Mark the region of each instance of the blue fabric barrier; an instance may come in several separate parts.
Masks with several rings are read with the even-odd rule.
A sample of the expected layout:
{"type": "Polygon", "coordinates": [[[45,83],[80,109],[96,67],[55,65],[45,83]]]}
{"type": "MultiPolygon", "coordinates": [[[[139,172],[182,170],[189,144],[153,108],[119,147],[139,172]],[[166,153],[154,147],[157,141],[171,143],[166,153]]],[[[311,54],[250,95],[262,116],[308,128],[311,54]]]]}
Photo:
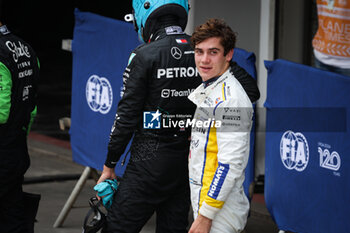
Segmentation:
{"type": "Polygon", "coordinates": [[[318,233],[322,232],[333,233],[341,233],[350,232],[350,215],[349,211],[350,203],[350,123],[350,77],[345,76],[282,60],[265,61],[265,65],[268,71],[267,96],[265,107],[267,108],[266,135],[265,186],[265,199],[267,207],[273,218],[280,229],[301,233],[318,233]]]}
{"type": "MultiPolygon", "coordinates": [[[[101,16],[87,12],[82,12],[76,9],[75,12],[75,25],[72,45],[73,59],[72,96],[71,115],[71,129],[70,129],[73,160],[77,163],[97,169],[102,170],[107,151],[109,136],[114,119],[122,85],[122,75],[127,64],[129,56],[132,50],[139,45],[138,38],[132,24],[101,16]]],[[[120,162],[118,163],[116,173],[121,176],[125,168],[120,166],[120,162]]]]}
{"type": "Polygon", "coordinates": [[[257,74],[255,65],[256,59],[255,54],[251,52],[249,52],[243,49],[239,48],[235,48],[234,51],[233,58],[232,60],[236,62],[237,62],[237,64],[243,68],[256,80],[257,78],[257,74]]]}
{"type": "MultiPolygon", "coordinates": [[[[253,120],[253,125],[251,130],[250,139],[250,149],[249,158],[247,166],[245,173],[245,179],[243,185],[246,196],[250,199],[249,194],[249,188],[250,184],[254,181],[255,177],[255,157],[254,159],[255,151],[255,115],[254,113],[253,120]]],[[[246,50],[238,48],[235,48],[234,51],[233,60],[238,63],[237,64],[243,68],[256,80],[257,78],[257,74],[255,65],[256,59],[255,55],[251,52],[247,52],[246,50]]],[[[254,107],[255,109],[255,105],[254,103],[254,107]]]]}

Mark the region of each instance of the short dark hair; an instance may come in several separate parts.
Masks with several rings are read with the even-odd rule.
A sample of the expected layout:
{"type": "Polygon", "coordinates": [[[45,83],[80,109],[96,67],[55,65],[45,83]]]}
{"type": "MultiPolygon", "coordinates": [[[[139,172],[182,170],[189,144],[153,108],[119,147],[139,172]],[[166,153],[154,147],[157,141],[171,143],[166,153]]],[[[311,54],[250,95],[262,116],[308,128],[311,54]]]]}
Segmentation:
{"type": "Polygon", "coordinates": [[[235,32],[226,24],[224,20],[213,18],[212,18],[203,24],[196,27],[194,33],[192,34],[191,41],[191,45],[194,49],[197,44],[198,44],[202,42],[207,39],[214,37],[218,37],[222,40],[220,40],[221,44],[224,48],[224,55],[226,55],[230,50],[235,48],[236,38],[236,32],[235,32]]]}

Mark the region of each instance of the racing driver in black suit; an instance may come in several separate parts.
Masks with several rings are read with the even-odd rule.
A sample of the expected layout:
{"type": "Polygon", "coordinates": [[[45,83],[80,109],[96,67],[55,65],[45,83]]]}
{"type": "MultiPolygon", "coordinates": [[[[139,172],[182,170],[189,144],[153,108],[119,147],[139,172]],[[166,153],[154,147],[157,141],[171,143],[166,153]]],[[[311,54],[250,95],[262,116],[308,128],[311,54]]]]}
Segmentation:
{"type": "MultiPolygon", "coordinates": [[[[186,98],[201,82],[194,60],[194,52],[190,45],[190,37],[182,31],[186,28],[189,7],[188,0],[167,0],[163,1],[151,0],[133,0],[133,14],[125,17],[133,21],[139,36],[145,43],[136,48],[131,54],[128,65],[123,75],[123,95],[119,103],[115,120],[110,137],[107,156],[101,176],[98,183],[108,179],[117,178],[114,169],[117,163],[132,137],[131,153],[129,162],[107,215],[107,222],[102,232],[139,232],[155,211],[157,215],[157,232],[187,232],[190,202],[188,172],[188,162],[190,127],[186,128],[172,125],[171,122],[192,117],[196,107],[186,98]]],[[[234,70],[239,74],[239,79],[252,101],[259,99],[259,93],[255,80],[241,68],[237,66],[234,70]]]]}

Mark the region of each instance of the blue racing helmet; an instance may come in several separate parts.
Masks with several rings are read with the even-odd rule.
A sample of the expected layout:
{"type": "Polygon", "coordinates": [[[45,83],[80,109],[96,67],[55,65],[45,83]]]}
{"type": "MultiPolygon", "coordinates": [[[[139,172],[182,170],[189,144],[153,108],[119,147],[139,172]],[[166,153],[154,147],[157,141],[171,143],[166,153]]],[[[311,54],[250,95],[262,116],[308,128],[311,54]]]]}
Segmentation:
{"type": "Polygon", "coordinates": [[[125,18],[126,21],[133,21],[136,30],[140,38],[145,42],[148,40],[152,32],[149,31],[152,24],[156,23],[157,18],[161,16],[168,15],[174,15],[177,17],[179,26],[184,30],[186,26],[187,22],[188,14],[189,9],[188,0],[133,0],[132,2],[133,10],[133,15],[126,15],[125,18]]]}

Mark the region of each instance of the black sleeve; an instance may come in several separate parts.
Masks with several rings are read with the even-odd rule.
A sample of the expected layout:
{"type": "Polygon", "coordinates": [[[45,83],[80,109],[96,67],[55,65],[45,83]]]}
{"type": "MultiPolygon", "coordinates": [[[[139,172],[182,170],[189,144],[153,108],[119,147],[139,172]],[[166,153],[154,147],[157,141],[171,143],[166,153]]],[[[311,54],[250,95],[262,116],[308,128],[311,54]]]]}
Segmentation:
{"type": "Polygon", "coordinates": [[[230,66],[230,70],[231,72],[236,78],[240,83],[244,89],[252,103],[254,103],[256,101],[260,98],[260,93],[257,84],[256,80],[250,75],[241,67],[235,62],[231,62],[230,66]]]}
{"type": "Polygon", "coordinates": [[[135,130],[140,123],[147,93],[147,71],[146,64],[140,55],[136,54],[125,70],[123,77],[123,95],[118,104],[117,112],[110,136],[108,147],[108,152],[105,164],[108,167],[112,168],[116,166],[116,164],[125,150],[135,130]]]}

